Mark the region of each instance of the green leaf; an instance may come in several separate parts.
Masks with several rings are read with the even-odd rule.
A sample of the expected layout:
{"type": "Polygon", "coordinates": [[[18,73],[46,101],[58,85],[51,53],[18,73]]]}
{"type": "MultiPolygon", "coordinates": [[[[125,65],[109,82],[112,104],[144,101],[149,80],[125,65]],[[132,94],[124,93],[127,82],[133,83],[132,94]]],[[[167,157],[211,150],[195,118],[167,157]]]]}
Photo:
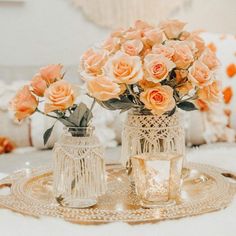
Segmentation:
{"type": "Polygon", "coordinates": [[[183,110],[188,111],[198,110],[194,104],[190,102],[186,101],[184,101],[179,103],[178,102],[177,107],[183,110]]]}
{"type": "Polygon", "coordinates": [[[89,110],[88,109],[82,118],[81,122],[80,123],[80,127],[87,127],[89,122],[92,118],[93,116],[91,111],[89,110]]]}
{"type": "Polygon", "coordinates": [[[88,120],[88,117],[90,121],[91,118],[87,116],[91,116],[90,112],[87,106],[83,103],[80,104],[80,105],[76,107],[72,114],[69,116],[68,121],[73,123],[74,124],[79,127],[85,127],[80,124],[83,123],[84,123],[83,119],[88,120]]]}
{"type": "Polygon", "coordinates": [[[128,110],[135,106],[135,104],[126,96],[121,96],[120,99],[111,99],[107,101],[101,102],[99,102],[100,105],[109,110],[128,110]]]}
{"type": "Polygon", "coordinates": [[[67,118],[58,118],[59,121],[64,125],[68,127],[73,127],[74,126],[73,123],[70,122],[65,119],[67,118]]]}
{"type": "Polygon", "coordinates": [[[120,110],[120,113],[123,113],[129,110],[130,109],[132,108],[128,106],[125,108],[120,110]]]}
{"type": "Polygon", "coordinates": [[[50,137],[54,127],[54,124],[52,127],[46,130],[43,136],[44,144],[45,146],[48,141],[50,137]]]}

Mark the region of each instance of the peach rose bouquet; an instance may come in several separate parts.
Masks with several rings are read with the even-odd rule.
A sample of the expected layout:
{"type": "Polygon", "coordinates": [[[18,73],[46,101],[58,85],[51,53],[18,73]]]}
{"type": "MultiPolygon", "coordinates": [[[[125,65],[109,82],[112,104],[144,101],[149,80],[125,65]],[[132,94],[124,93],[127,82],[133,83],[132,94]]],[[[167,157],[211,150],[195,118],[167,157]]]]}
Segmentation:
{"type": "Polygon", "coordinates": [[[44,144],[46,144],[51,134],[53,129],[56,122],[59,121],[68,127],[87,127],[92,117],[92,110],[94,103],[90,109],[83,103],[77,104],[76,99],[79,94],[79,88],[76,86],[71,84],[64,79],[64,73],[62,73],[63,66],[59,64],[57,65],[49,65],[40,69],[39,73],[34,76],[28,85],[26,85],[19,91],[17,93],[10,103],[10,110],[14,112],[16,120],[20,121],[30,116],[36,112],[41,113],[41,114],[55,119],[56,120],[53,126],[47,130],[44,135],[44,144]],[[40,110],[39,104],[43,103],[44,110],[40,110]]]}
{"type": "Polygon", "coordinates": [[[143,21],[137,21],[134,26],[127,29],[120,29],[112,32],[108,39],[97,47],[88,49],[81,57],[80,66],[80,73],[82,78],[86,84],[88,95],[94,98],[102,106],[108,109],[125,111],[133,108],[137,109],[141,112],[148,112],[157,115],[168,114],[170,115],[174,113],[177,107],[184,110],[189,111],[199,108],[199,104],[205,104],[206,106],[214,102],[218,102],[221,95],[220,83],[215,79],[215,73],[219,65],[219,62],[214,52],[207,48],[202,38],[195,32],[190,33],[184,30],[185,23],[177,20],[170,20],[162,22],[157,26],[153,26],[143,21]]]}

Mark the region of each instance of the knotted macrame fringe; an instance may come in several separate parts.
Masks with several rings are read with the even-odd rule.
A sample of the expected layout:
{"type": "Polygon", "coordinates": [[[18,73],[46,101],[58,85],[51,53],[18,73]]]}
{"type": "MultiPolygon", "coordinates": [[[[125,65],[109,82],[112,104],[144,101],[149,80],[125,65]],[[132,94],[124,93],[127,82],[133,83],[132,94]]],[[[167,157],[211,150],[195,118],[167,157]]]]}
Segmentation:
{"type": "Polygon", "coordinates": [[[80,138],[72,137],[77,142],[73,145],[71,144],[57,143],[54,148],[54,190],[57,196],[64,194],[73,198],[85,199],[91,197],[96,197],[101,195],[105,192],[106,188],[105,179],[105,166],[103,158],[103,151],[100,145],[98,145],[92,140],[89,141],[89,138],[85,138],[81,137],[80,138]]]}
{"type": "Polygon", "coordinates": [[[171,153],[184,154],[185,144],[184,134],[184,130],[182,126],[178,115],[169,116],[137,115],[129,113],[124,125],[122,136],[122,153],[121,162],[124,166],[131,156],[141,155],[145,153],[149,155],[153,155],[154,157],[159,153],[163,152],[167,153],[171,153]]]}

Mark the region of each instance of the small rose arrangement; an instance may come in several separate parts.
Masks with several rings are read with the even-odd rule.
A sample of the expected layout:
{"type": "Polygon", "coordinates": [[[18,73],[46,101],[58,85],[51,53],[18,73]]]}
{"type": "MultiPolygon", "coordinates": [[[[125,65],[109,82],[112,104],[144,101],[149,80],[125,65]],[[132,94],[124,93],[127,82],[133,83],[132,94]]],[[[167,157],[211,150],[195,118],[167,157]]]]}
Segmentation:
{"type": "Polygon", "coordinates": [[[32,79],[29,84],[24,86],[16,95],[11,101],[10,108],[14,113],[16,120],[20,121],[30,116],[36,112],[38,112],[46,116],[56,119],[55,124],[44,133],[44,144],[46,144],[51,134],[53,129],[56,122],[59,121],[69,128],[69,130],[75,127],[87,127],[89,124],[92,117],[92,110],[94,103],[90,109],[83,103],[77,104],[76,99],[79,94],[79,88],[75,86],[64,80],[64,73],[62,73],[63,66],[59,64],[57,65],[49,65],[40,69],[39,73],[36,74],[32,79]],[[42,102],[45,108],[41,111],[39,107],[42,102]]]}
{"type": "Polygon", "coordinates": [[[120,29],[111,33],[110,37],[98,47],[89,49],[82,55],[80,63],[80,73],[83,80],[85,80],[89,96],[93,97],[102,106],[110,110],[119,110],[124,111],[135,108],[142,112],[146,112],[158,115],[167,114],[171,115],[175,112],[176,107],[188,111],[207,106],[211,103],[218,102],[221,96],[221,83],[215,79],[215,72],[219,66],[219,62],[214,52],[207,48],[202,38],[195,32],[191,33],[184,30],[185,23],[177,20],[170,20],[162,22],[157,26],[152,26],[145,22],[141,21],[137,21],[134,26],[127,29],[120,29]]]}

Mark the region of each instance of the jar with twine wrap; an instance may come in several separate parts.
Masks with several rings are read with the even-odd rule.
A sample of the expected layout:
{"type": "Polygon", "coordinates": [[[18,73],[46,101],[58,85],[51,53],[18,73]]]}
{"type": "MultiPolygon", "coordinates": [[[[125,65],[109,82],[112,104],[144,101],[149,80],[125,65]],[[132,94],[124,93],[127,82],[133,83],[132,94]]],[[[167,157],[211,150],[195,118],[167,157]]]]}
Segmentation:
{"type": "Polygon", "coordinates": [[[59,141],[55,144],[53,152],[54,152],[53,186],[54,195],[58,203],[65,207],[83,208],[92,206],[97,203],[97,197],[105,193],[106,188],[105,173],[104,150],[98,139],[94,134],[94,127],[66,127],[64,133],[59,141]]]}
{"type": "Polygon", "coordinates": [[[180,114],[176,111],[173,115],[164,115],[159,116],[148,113],[142,113],[136,110],[130,110],[124,124],[122,136],[122,156],[121,158],[122,164],[127,166],[128,173],[132,173],[132,178],[135,184],[136,192],[141,197],[141,204],[145,207],[151,207],[165,203],[172,202],[177,199],[180,193],[181,185],[181,176],[185,150],[184,128],[182,125],[180,114]]]}

